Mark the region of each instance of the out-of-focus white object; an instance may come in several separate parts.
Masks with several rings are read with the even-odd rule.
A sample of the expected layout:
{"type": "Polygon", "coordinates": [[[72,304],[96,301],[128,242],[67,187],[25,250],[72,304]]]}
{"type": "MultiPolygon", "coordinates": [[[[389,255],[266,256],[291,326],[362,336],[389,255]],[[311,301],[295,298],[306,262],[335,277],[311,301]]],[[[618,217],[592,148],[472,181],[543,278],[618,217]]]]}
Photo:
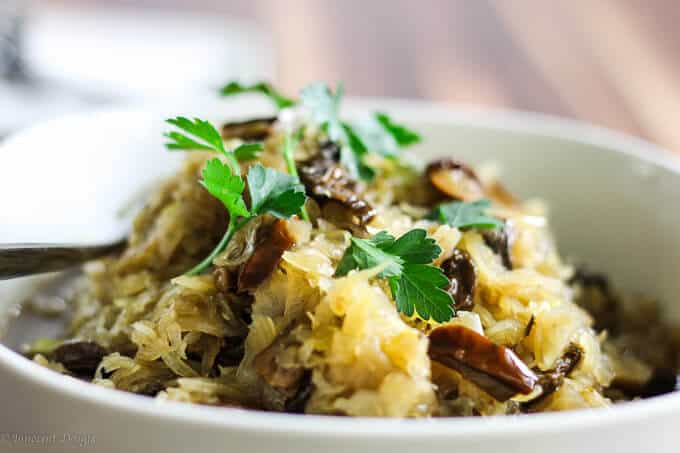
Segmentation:
{"type": "Polygon", "coordinates": [[[252,24],[223,16],[177,11],[142,9],[65,9],[39,7],[32,11],[27,23],[24,57],[28,67],[38,76],[68,84],[84,85],[93,90],[101,90],[117,96],[121,95],[138,98],[162,98],[181,96],[214,88],[232,78],[246,78],[271,77],[273,68],[271,47],[265,34],[252,24]]]}
{"type": "Polygon", "coordinates": [[[14,9],[25,16],[20,49],[27,80],[0,83],[0,134],[66,113],[109,104],[151,103],[176,104],[179,99],[214,95],[221,84],[231,79],[251,80],[273,78],[273,51],[268,35],[252,23],[215,14],[135,8],[86,7],[57,7],[38,2],[28,8],[14,9]]]}

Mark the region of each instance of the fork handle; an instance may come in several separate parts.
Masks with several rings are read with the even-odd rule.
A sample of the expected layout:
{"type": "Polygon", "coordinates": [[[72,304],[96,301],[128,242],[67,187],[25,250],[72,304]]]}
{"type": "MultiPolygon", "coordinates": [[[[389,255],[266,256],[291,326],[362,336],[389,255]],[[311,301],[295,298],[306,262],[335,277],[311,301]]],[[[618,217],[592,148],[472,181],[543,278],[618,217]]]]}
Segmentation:
{"type": "Polygon", "coordinates": [[[8,279],[42,273],[64,270],[89,260],[122,250],[126,242],[124,239],[117,242],[103,245],[84,246],[57,244],[34,243],[20,244],[0,244],[0,280],[8,279]]]}

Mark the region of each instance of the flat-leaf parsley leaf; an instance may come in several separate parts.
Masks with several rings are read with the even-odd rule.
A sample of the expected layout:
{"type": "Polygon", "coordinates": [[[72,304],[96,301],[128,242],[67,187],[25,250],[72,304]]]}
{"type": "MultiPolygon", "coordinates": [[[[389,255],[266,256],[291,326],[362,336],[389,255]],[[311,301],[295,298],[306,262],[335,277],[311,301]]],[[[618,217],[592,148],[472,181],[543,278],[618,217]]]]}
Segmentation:
{"type": "Polygon", "coordinates": [[[489,229],[502,227],[503,223],[502,221],[484,212],[491,207],[490,201],[486,199],[482,199],[472,202],[463,202],[457,201],[439,204],[429,215],[429,218],[456,228],[468,228],[489,229]]]}
{"type": "Polygon", "coordinates": [[[206,162],[202,172],[202,179],[200,182],[208,191],[212,195],[223,203],[232,217],[236,216],[247,217],[250,213],[246,206],[242,196],[245,186],[244,182],[240,175],[234,175],[229,167],[217,158],[214,158],[206,162]]]}
{"type": "Polygon", "coordinates": [[[406,147],[420,142],[421,138],[419,134],[403,125],[396,123],[386,114],[378,111],[375,115],[377,122],[382,125],[386,132],[389,133],[400,147],[406,147]]]}
{"type": "Polygon", "coordinates": [[[440,254],[441,249],[433,239],[427,237],[425,229],[413,229],[397,239],[385,232],[381,232],[369,239],[351,238],[351,242],[336,270],[336,276],[343,276],[353,269],[369,269],[380,265],[385,267],[377,277],[387,279],[398,310],[410,317],[415,313],[424,320],[432,319],[438,322],[446,322],[454,316],[454,302],[452,296],[443,289],[450,283],[440,268],[429,264],[440,254]]]}
{"type": "Polygon", "coordinates": [[[404,148],[421,141],[420,135],[404,126],[395,122],[386,113],[376,112],[375,114],[355,123],[354,124],[354,130],[369,151],[391,159],[397,157],[400,148],[404,148]]]}
{"type": "Polygon", "coordinates": [[[226,156],[230,161],[233,170],[236,170],[236,161],[242,162],[255,159],[263,150],[264,148],[262,143],[248,143],[242,144],[232,151],[225,149],[221,135],[213,125],[207,121],[197,118],[191,119],[184,117],[179,117],[166,120],[166,122],[185,132],[173,131],[164,133],[164,136],[171,140],[165,144],[167,149],[172,150],[192,151],[197,150],[201,151],[205,150],[218,152],[226,156]]]}
{"type": "Polygon", "coordinates": [[[240,145],[232,151],[239,162],[245,162],[253,160],[257,158],[261,154],[264,149],[263,143],[255,142],[257,143],[245,143],[240,145]]]}
{"type": "Polygon", "coordinates": [[[251,211],[255,214],[262,214],[267,213],[280,218],[286,218],[299,213],[306,199],[304,187],[295,176],[280,172],[271,168],[264,167],[258,163],[250,167],[247,178],[251,204],[251,211]]]}
{"type": "Polygon", "coordinates": [[[375,175],[375,171],[365,163],[364,158],[368,154],[368,150],[359,136],[348,123],[342,121],[339,115],[339,110],[343,91],[341,83],[339,83],[334,94],[327,85],[321,82],[314,82],[301,90],[300,96],[301,102],[309,111],[312,117],[312,121],[320,126],[327,134],[329,139],[341,144],[341,163],[346,167],[353,178],[371,181],[375,175]]]}
{"type": "Polygon", "coordinates": [[[244,84],[234,81],[232,81],[225,85],[220,89],[220,94],[223,96],[232,96],[245,93],[260,93],[269,98],[278,109],[281,109],[294,106],[297,103],[293,100],[283,95],[274,88],[271,84],[261,81],[251,84],[244,84]]]}
{"type": "Polygon", "coordinates": [[[164,146],[171,150],[190,150],[194,149],[211,150],[221,152],[225,152],[225,150],[221,135],[210,122],[198,118],[190,119],[182,116],[167,120],[165,121],[190,135],[184,134],[180,132],[168,132],[163,135],[171,140],[164,146]]]}

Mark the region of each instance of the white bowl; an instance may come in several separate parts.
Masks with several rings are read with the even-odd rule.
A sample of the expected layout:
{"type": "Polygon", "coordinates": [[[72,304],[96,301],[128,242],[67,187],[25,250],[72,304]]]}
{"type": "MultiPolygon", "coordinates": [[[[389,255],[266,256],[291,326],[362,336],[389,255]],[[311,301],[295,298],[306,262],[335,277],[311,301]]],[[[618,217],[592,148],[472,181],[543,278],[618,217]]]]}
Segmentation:
{"type": "MultiPolygon", "coordinates": [[[[406,451],[516,452],[553,451],[675,452],[680,441],[680,393],[603,409],[513,417],[416,420],[365,419],[290,415],[169,403],[89,385],[41,368],[0,344],[0,451],[34,451],[37,442],[53,451],[72,451],[79,440],[87,447],[102,452],[139,451],[179,452],[194,451],[249,451],[341,452],[350,450],[394,453],[406,451]]],[[[426,140],[416,151],[425,160],[437,155],[452,155],[472,163],[497,161],[511,190],[523,197],[539,196],[550,203],[552,224],[563,254],[610,274],[619,288],[655,295],[667,304],[668,316],[680,320],[680,308],[674,299],[680,290],[677,273],[680,263],[680,212],[674,203],[680,198],[680,165],[673,155],[638,140],[574,122],[521,113],[462,111],[426,103],[380,100],[348,101],[348,114],[366,110],[384,109],[422,132],[426,140]]],[[[104,112],[94,115],[69,117],[41,125],[16,136],[0,148],[0,193],[4,194],[0,225],[1,240],[97,239],[95,234],[113,235],[112,212],[135,190],[171,170],[181,156],[170,156],[161,146],[162,115],[156,113],[104,112]]],[[[248,98],[178,111],[218,119],[249,116],[266,108],[265,104],[248,98]]],[[[0,284],[0,309],[6,313],[35,284],[30,278],[0,284]]]]}

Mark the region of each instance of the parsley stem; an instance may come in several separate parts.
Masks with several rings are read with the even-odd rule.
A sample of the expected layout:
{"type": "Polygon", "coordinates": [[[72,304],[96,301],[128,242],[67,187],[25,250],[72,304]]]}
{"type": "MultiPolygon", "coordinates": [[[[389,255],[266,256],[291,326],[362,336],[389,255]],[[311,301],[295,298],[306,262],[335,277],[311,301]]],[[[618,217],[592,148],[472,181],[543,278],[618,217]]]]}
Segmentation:
{"type": "Polygon", "coordinates": [[[236,220],[234,216],[231,216],[229,222],[228,228],[220,241],[210,254],[203,260],[184,275],[192,276],[197,275],[210,266],[217,255],[223,251],[235,233],[248,223],[254,216],[243,218],[239,221],[236,220]]]}
{"type": "MultiPolygon", "coordinates": [[[[293,139],[292,135],[293,134],[289,133],[285,135],[282,153],[285,161],[288,173],[293,176],[299,181],[299,177],[295,163],[293,153],[297,140],[293,139]]],[[[304,205],[301,206],[300,211],[301,216],[305,221],[309,222],[311,221],[309,216],[304,205]]]]}
{"type": "Polygon", "coordinates": [[[232,151],[223,151],[223,153],[226,157],[227,158],[229,167],[231,168],[232,174],[241,176],[241,169],[237,159],[235,155],[232,151]]]}

